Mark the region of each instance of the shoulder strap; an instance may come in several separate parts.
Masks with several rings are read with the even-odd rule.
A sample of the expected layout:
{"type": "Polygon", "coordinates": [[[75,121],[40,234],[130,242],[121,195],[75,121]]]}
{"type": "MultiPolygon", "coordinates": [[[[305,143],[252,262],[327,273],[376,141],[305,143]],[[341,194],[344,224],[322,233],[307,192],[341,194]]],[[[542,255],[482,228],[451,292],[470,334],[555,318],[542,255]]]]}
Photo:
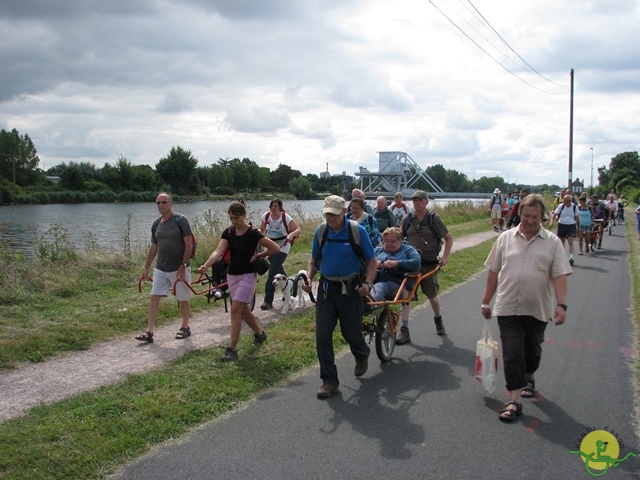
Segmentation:
{"type": "MultiPolygon", "coordinates": [[[[290,233],[289,230],[286,218],[286,213],[283,209],[281,213],[282,222],[286,232],[288,234],[290,233]]],[[[266,212],[265,221],[265,225],[268,225],[271,215],[271,211],[266,212]]]]}
{"type": "Polygon", "coordinates": [[[413,213],[409,212],[405,217],[403,222],[402,225],[403,237],[407,236],[408,229],[412,221],[412,217],[413,213]]]}
{"type": "Polygon", "coordinates": [[[267,225],[269,224],[269,220],[271,215],[271,211],[269,211],[266,213],[265,220],[265,224],[267,225]]]}
{"type": "Polygon", "coordinates": [[[183,237],[184,235],[183,229],[181,225],[181,214],[178,213],[174,213],[174,219],[183,237]]]}

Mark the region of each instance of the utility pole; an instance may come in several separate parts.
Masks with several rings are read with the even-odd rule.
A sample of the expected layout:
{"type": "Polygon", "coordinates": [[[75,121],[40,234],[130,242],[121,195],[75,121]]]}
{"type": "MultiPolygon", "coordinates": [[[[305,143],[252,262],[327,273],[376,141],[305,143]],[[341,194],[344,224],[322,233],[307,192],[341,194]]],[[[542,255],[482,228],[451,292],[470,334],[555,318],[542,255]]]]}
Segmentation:
{"type": "Polygon", "coordinates": [[[568,182],[567,187],[570,188],[572,181],[573,155],[573,109],[574,87],[574,69],[572,68],[570,72],[571,81],[570,96],[570,122],[569,145],[569,154],[568,177],[568,182]]]}

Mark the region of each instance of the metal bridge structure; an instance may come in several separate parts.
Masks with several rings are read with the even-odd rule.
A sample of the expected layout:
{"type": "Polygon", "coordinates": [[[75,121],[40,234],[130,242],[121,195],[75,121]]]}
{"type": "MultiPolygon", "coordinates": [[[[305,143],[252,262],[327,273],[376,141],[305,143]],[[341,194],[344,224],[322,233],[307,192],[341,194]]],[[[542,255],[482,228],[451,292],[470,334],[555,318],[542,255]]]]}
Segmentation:
{"type": "MultiPolygon", "coordinates": [[[[440,196],[448,196],[437,183],[405,152],[391,151],[379,152],[379,172],[371,172],[362,166],[354,175],[358,179],[359,187],[370,199],[379,196],[393,197],[396,192],[401,192],[404,196],[409,198],[414,191],[419,188],[417,184],[419,180],[425,180],[419,184],[424,190],[424,181],[429,187],[429,194],[435,197],[440,196]]],[[[458,196],[460,194],[450,194],[458,196]]]]}

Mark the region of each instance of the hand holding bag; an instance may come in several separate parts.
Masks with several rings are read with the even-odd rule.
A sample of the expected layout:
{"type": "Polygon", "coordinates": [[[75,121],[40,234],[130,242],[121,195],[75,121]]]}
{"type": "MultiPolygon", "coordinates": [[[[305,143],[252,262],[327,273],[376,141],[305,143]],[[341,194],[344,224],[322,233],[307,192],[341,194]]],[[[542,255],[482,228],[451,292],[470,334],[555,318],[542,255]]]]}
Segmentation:
{"type": "Polygon", "coordinates": [[[498,342],[492,339],[490,320],[485,320],[482,338],[477,343],[475,366],[475,377],[483,386],[486,392],[491,394],[495,391],[497,379],[498,357],[498,342]]]}

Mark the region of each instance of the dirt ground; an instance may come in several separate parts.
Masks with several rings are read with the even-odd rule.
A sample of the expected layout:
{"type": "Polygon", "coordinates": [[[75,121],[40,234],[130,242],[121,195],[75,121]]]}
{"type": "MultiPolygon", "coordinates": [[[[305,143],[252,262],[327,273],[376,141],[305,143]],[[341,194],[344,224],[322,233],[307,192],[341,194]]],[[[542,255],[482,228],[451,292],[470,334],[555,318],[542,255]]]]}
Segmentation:
{"type": "MultiPolygon", "coordinates": [[[[94,346],[88,350],[61,355],[45,362],[27,365],[12,371],[0,374],[0,422],[21,416],[32,407],[42,404],[50,404],[102,386],[123,380],[127,375],[145,372],[180,357],[189,351],[223,344],[229,334],[229,314],[222,308],[212,309],[192,316],[190,323],[193,335],[185,340],[176,340],[175,335],[179,327],[179,319],[172,325],[155,329],[154,343],[139,343],[130,334],[94,346]]],[[[473,246],[497,235],[492,230],[454,240],[452,252],[473,246]]],[[[281,302],[276,300],[273,310],[262,311],[256,306],[256,316],[264,327],[280,318],[281,302]]],[[[256,304],[260,305],[262,298],[258,298],[256,304]]],[[[311,308],[311,303],[307,301],[307,308],[311,308]]]]}

